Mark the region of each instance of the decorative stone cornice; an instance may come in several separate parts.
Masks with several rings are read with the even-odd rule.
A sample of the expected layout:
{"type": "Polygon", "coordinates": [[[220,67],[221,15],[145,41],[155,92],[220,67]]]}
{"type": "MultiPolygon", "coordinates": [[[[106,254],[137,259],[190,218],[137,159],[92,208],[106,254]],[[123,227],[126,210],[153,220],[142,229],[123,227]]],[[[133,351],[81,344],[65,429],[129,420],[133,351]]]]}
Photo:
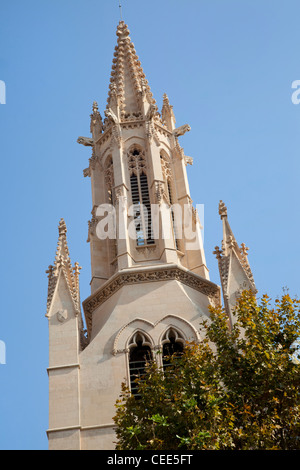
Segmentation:
{"type": "Polygon", "coordinates": [[[91,332],[92,326],[92,313],[99,307],[117,291],[124,286],[134,284],[164,281],[169,281],[176,280],[202,293],[207,296],[213,305],[217,305],[221,303],[220,294],[220,288],[215,284],[199,276],[176,265],[160,267],[151,266],[151,268],[143,269],[134,269],[116,273],[116,274],[92,295],[83,302],[83,306],[85,314],[88,331],[91,332]]]}

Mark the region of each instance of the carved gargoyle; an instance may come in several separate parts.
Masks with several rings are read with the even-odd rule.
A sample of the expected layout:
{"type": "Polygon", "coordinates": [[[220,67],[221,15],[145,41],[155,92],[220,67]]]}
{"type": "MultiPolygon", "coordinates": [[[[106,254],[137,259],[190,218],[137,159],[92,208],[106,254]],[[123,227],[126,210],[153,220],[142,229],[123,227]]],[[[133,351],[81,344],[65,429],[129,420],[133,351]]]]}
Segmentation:
{"type": "Polygon", "coordinates": [[[90,167],[89,167],[83,170],[83,176],[86,177],[90,177],[91,175],[90,167]]]}
{"type": "Polygon", "coordinates": [[[176,137],[184,135],[187,132],[191,130],[191,127],[187,124],[184,125],[179,127],[175,129],[174,128],[173,135],[176,137]]]}
{"type": "Polygon", "coordinates": [[[78,137],[77,141],[78,143],[83,145],[86,146],[93,146],[94,144],[94,140],[91,138],[89,138],[81,136],[79,137],[78,137]]]}
{"type": "Polygon", "coordinates": [[[193,158],[188,156],[185,156],[185,160],[186,164],[192,165],[193,163],[193,158]]]}

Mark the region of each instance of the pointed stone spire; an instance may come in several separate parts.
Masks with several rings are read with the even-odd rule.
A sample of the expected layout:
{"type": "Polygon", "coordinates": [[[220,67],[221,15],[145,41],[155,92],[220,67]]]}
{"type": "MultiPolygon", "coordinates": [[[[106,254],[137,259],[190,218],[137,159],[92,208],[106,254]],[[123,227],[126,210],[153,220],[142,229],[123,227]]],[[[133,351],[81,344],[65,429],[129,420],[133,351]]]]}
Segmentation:
{"type": "Polygon", "coordinates": [[[118,41],[115,50],[112,68],[106,112],[107,118],[117,119],[118,121],[126,119],[131,115],[138,117],[140,112],[142,117],[147,112],[150,105],[156,105],[155,101],[152,94],[133,44],[129,36],[129,30],[124,21],[120,21],[117,30],[118,41]],[[149,106],[144,106],[146,102],[149,106]]]}
{"type": "Polygon", "coordinates": [[[59,223],[58,230],[59,234],[54,264],[49,266],[46,272],[48,275],[48,287],[47,310],[47,314],[48,314],[59,278],[60,272],[64,275],[76,312],[80,313],[79,277],[79,269],[81,269],[76,262],[74,269],[73,267],[70,258],[66,235],[67,233],[67,228],[64,219],[61,219],[59,223]]]}
{"type": "Polygon", "coordinates": [[[235,238],[228,221],[227,209],[223,201],[220,201],[219,206],[219,212],[223,225],[223,233],[222,250],[217,245],[214,252],[218,260],[222,288],[225,308],[231,319],[231,313],[234,308],[236,301],[242,290],[246,289],[251,290],[255,293],[257,292],[255,285],[253,276],[247,256],[248,249],[243,242],[240,248],[235,238]]]}
{"type": "Polygon", "coordinates": [[[227,208],[222,200],[221,200],[219,204],[219,214],[221,219],[223,223],[223,240],[222,245],[223,255],[227,256],[230,252],[230,250],[235,249],[235,250],[239,257],[240,253],[239,247],[236,241],[228,221],[227,212],[227,208]]]}
{"type": "Polygon", "coordinates": [[[175,128],[176,121],[175,116],[173,110],[173,106],[170,105],[169,100],[169,99],[166,93],[163,96],[163,104],[161,113],[163,125],[164,124],[172,133],[175,128]]]}
{"type": "Polygon", "coordinates": [[[91,119],[90,128],[90,132],[92,133],[94,141],[96,141],[99,136],[99,134],[101,134],[103,130],[103,125],[102,118],[99,112],[98,107],[98,103],[94,100],[92,110],[92,114],[90,115],[91,119]]]}

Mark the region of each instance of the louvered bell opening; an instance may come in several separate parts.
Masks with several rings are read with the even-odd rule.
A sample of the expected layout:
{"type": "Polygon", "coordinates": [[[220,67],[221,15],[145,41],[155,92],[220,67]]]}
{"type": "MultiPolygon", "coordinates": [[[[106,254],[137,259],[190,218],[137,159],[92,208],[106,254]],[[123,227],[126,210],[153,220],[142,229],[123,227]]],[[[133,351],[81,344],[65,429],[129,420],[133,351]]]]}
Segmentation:
{"type": "MultiPolygon", "coordinates": [[[[179,243],[178,236],[176,228],[174,212],[172,211],[171,210],[172,217],[172,221],[174,236],[176,249],[179,250],[179,243]]],[[[173,203],[172,189],[170,183],[170,181],[167,182],[168,193],[170,205],[174,204],[173,203]]]]}
{"type": "Polygon", "coordinates": [[[132,200],[133,204],[137,204],[140,203],[139,191],[138,184],[138,179],[136,175],[134,173],[130,178],[131,186],[131,190],[132,200]]]}
{"type": "Polygon", "coordinates": [[[131,186],[132,201],[134,206],[134,219],[136,234],[136,241],[138,246],[143,246],[145,243],[143,230],[142,223],[140,206],[141,202],[140,199],[139,184],[137,175],[133,174],[130,178],[131,186]]]}
{"type": "Polygon", "coordinates": [[[147,244],[154,244],[152,232],[151,213],[151,207],[149,194],[148,187],[147,176],[143,173],[140,175],[131,174],[130,181],[131,185],[132,201],[134,205],[134,217],[137,241],[137,246],[143,246],[147,244]],[[146,210],[142,213],[141,208],[141,203],[146,210]]]}
{"type": "Polygon", "coordinates": [[[140,176],[142,202],[148,212],[145,214],[146,220],[146,232],[147,244],[154,244],[153,229],[152,225],[151,212],[151,206],[148,185],[147,177],[143,172],[140,176]]]}

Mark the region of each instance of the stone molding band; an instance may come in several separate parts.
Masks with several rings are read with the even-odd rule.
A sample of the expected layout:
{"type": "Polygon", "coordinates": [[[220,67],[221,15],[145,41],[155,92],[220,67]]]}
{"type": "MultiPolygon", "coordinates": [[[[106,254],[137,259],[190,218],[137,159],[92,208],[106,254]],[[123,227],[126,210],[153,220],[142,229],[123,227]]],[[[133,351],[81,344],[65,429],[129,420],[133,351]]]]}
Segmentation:
{"type": "Polygon", "coordinates": [[[77,431],[75,430],[83,431],[87,431],[97,429],[110,428],[114,428],[116,424],[112,423],[108,423],[108,424],[97,425],[83,426],[79,425],[69,426],[57,428],[53,428],[49,429],[46,431],[47,435],[51,434],[52,433],[57,433],[69,431],[77,431]]]}
{"type": "Polygon", "coordinates": [[[221,303],[220,290],[219,286],[195,274],[178,267],[176,264],[168,267],[153,267],[150,269],[126,270],[126,272],[118,272],[110,280],[91,296],[84,301],[83,304],[88,330],[91,331],[92,323],[92,313],[118,290],[122,287],[128,285],[148,282],[152,282],[176,280],[188,286],[197,290],[207,296],[208,296],[213,305],[217,305],[221,303]]]}

